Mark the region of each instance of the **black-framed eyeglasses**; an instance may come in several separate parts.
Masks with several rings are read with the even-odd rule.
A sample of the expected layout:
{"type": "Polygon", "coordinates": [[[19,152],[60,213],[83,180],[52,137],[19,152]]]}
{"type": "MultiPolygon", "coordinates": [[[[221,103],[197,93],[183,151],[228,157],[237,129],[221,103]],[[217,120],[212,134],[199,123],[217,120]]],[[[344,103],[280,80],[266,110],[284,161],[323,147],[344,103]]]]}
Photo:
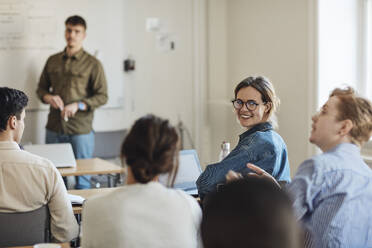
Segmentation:
{"type": "Polygon", "coordinates": [[[245,102],[240,99],[234,99],[236,100],[232,100],[233,105],[235,109],[240,110],[243,106],[245,103],[246,108],[251,111],[253,111],[258,107],[256,106],[261,105],[253,100],[249,100],[245,102]]]}

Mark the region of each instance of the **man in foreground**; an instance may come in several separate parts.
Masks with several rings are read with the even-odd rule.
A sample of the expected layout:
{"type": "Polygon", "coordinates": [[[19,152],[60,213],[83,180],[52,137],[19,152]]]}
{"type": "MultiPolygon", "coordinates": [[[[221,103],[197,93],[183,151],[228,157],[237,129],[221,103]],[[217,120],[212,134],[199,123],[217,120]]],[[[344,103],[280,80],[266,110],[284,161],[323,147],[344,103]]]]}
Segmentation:
{"type": "Polygon", "coordinates": [[[71,202],[68,198],[67,192],[60,174],[53,164],[48,160],[24,151],[20,149],[19,144],[23,134],[24,128],[25,108],[28,102],[28,97],[21,91],[4,87],[0,87],[0,212],[25,212],[34,210],[46,205],[48,206],[51,219],[51,231],[53,238],[60,242],[67,242],[78,236],[78,226],[72,210],[71,202]]]}

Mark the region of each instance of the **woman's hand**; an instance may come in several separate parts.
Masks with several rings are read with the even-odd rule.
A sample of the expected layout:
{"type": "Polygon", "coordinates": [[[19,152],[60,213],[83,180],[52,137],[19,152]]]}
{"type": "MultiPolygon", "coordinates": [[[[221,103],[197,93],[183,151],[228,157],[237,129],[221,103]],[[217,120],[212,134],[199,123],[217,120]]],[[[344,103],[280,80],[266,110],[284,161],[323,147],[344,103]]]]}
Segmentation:
{"type": "MultiPolygon", "coordinates": [[[[281,187],[274,177],[273,177],[268,173],[264,170],[253,164],[249,163],[248,162],[247,167],[250,169],[255,172],[248,173],[247,176],[252,176],[264,179],[271,181],[276,184],[280,189],[281,187]]],[[[244,178],[243,177],[240,173],[235,172],[231,170],[229,170],[225,177],[226,177],[226,181],[227,183],[240,179],[244,178]]]]}
{"type": "Polygon", "coordinates": [[[250,173],[247,175],[254,176],[260,178],[267,179],[275,183],[280,189],[281,187],[277,181],[276,181],[274,177],[273,177],[268,173],[264,170],[253,164],[249,163],[248,162],[247,167],[253,171],[254,171],[254,173],[250,173]]]}
{"type": "Polygon", "coordinates": [[[225,177],[226,177],[226,181],[227,183],[243,178],[243,176],[239,173],[235,172],[231,170],[229,170],[225,177]]]}

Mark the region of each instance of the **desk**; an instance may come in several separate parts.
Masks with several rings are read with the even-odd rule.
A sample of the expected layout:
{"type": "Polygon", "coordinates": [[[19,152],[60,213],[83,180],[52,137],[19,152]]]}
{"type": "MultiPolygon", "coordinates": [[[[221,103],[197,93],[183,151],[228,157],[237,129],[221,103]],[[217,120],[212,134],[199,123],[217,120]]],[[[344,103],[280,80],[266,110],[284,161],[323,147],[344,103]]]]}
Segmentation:
{"type": "MultiPolygon", "coordinates": [[[[80,159],[76,160],[77,165],[75,166],[77,167],[68,167],[58,168],[59,171],[63,177],[68,176],[94,175],[102,174],[106,174],[110,176],[110,174],[117,174],[122,173],[124,172],[124,168],[99,158],[93,158],[91,159],[80,159]]],[[[111,182],[110,177],[108,178],[109,186],[111,186],[111,182]]]]}
{"type": "MultiPolygon", "coordinates": [[[[68,193],[71,194],[82,196],[83,198],[88,199],[91,197],[106,194],[114,191],[119,188],[98,188],[96,189],[92,189],[74,190],[68,190],[68,193]]],[[[81,214],[82,210],[82,206],[73,206],[73,210],[74,214],[81,214]]]]}
{"type": "Polygon", "coordinates": [[[77,167],[68,167],[58,168],[58,169],[62,176],[78,176],[90,174],[92,175],[103,174],[115,174],[124,172],[124,168],[99,158],[95,158],[91,159],[80,159],[76,160],[77,165],[75,166],[77,167]]]}

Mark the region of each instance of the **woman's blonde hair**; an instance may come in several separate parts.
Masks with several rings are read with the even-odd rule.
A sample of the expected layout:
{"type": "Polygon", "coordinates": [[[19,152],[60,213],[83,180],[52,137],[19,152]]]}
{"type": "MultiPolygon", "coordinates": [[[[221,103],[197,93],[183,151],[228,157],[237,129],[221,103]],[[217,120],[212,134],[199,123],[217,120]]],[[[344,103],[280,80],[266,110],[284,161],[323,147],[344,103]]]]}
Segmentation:
{"type": "Polygon", "coordinates": [[[338,111],[337,117],[339,121],[346,120],[351,120],[353,124],[353,127],[350,132],[351,142],[357,145],[361,146],[371,138],[372,132],[372,105],[370,101],[364,98],[357,96],[355,92],[351,87],[344,88],[346,89],[336,88],[331,92],[330,97],[336,96],[340,101],[337,107],[338,111]]]}

